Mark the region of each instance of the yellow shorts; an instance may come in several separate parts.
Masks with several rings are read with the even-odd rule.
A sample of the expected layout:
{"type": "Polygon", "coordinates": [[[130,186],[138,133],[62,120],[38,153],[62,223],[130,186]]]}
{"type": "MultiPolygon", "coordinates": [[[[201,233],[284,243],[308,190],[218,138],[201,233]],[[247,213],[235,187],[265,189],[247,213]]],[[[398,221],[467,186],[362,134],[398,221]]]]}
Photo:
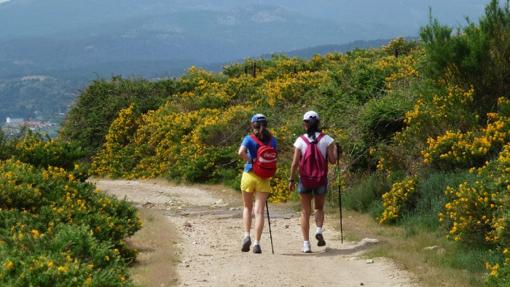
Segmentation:
{"type": "Polygon", "coordinates": [[[261,178],[250,171],[251,172],[245,173],[247,172],[243,172],[241,182],[241,191],[246,192],[260,192],[269,193],[271,192],[270,181],[269,179],[265,179],[261,178]]]}

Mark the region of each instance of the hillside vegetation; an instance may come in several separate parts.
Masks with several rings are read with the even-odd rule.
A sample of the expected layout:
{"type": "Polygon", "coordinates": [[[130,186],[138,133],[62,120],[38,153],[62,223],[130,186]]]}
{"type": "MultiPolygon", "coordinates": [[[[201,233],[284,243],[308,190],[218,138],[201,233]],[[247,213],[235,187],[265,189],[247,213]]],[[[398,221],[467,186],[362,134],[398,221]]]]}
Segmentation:
{"type": "MultiPolygon", "coordinates": [[[[79,114],[83,124],[62,129],[62,134],[71,139],[95,143],[87,146],[96,152],[93,157],[92,172],[102,176],[134,178],[162,177],[197,182],[223,182],[237,187],[242,164],[235,155],[242,136],[248,132],[250,115],[261,112],[268,116],[271,131],[279,139],[280,168],[272,183],[274,190],[273,201],[284,201],[288,199],[286,188],[293,141],[302,132],[301,117],[306,110],[315,110],[320,113],[324,130],[335,138],[343,148],[342,169],[348,207],[372,214],[382,224],[414,225],[443,234],[467,248],[476,247],[485,253],[474,263],[480,270],[486,262],[488,276],[486,281],[489,286],[507,286],[510,274],[509,242],[510,218],[508,214],[510,182],[508,175],[510,159],[510,96],[507,81],[510,70],[510,8],[493,0],[478,23],[469,22],[465,28],[455,30],[432,19],[429,24],[421,29],[421,41],[417,42],[395,39],[384,47],[315,57],[307,60],[276,55],[267,60],[248,59],[243,62],[226,66],[220,74],[191,67],[185,75],[171,82],[172,89],[165,92],[143,95],[143,100],[130,100],[131,89],[113,93],[100,90],[105,85],[142,87],[148,83],[115,79],[111,82],[96,82],[91,85],[83,96],[96,99],[88,105],[76,105],[69,118],[79,114]],[[69,131],[95,129],[97,133],[82,133],[79,138],[69,131]],[[155,99],[161,99],[161,105],[146,105],[155,99]],[[122,103],[114,106],[99,104],[112,101],[122,103]],[[90,124],[90,118],[99,118],[98,124],[90,124]],[[112,117],[100,117],[101,113],[112,117]]],[[[164,86],[169,83],[164,81],[149,84],[164,86]]]]}
{"type": "Polygon", "coordinates": [[[141,226],[136,209],[127,202],[115,199],[96,189],[94,185],[86,182],[88,168],[79,161],[85,155],[81,148],[72,143],[46,139],[30,132],[26,132],[17,138],[5,139],[0,133],[0,285],[5,286],[132,286],[127,267],[134,259],[136,253],[125,245],[124,239],[135,233],[141,226]]]}
{"type": "MultiPolygon", "coordinates": [[[[287,183],[294,140],[302,131],[302,114],[309,109],[320,112],[322,126],[342,147],[341,176],[347,207],[372,214],[378,223],[401,225],[409,237],[424,232],[446,237],[457,252],[438,263],[465,270],[490,286],[510,286],[510,175],[510,90],[507,85],[510,72],[510,6],[492,0],[481,19],[456,30],[431,19],[429,24],[421,29],[421,41],[413,42],[398,38],[381,48],[315,56],[308,60],[275,55],[270,59],[249,59],[225,67],[220,74],[192,67],[181,78],[156,81],[121,79],[93,81],[84,91],[68,115],[58,139],[47,139],[28,131],[12,139],[0,138],[0,285],[15,286],[130,286],[131,282],[127,273],[127,265],[135,256],[123,241],[141,227],[135,208],[128,203],[110,198],[85,181],[89,174],[108,177],[141,178],[161,177],[189,182],[222,182],[237,188],[243,164],[236,153],[242,137],[249,132],[249,119],[253,113],[264,113],[269,119],[269,129],[278,138],[280,155],[279,170],[271,183],[274,190],[271,200],[277,202],[288,200],[287,183]]],[[[333,204],[337,199],[330,192],[329,199],[333,204]]]]}
{"type": "Polygon", "coordinates": [[[96,102],[118,102],[119,96],[93,92],[103,85],[134,83],[126,80],[115,80],[111,83],[96,83],[87,90],[85,97],[95,99],[89,104],[70,112],[70,117],[78,113],[84,114],[83,125],[76,125],[71,129],[63,129],[61,133],[71,140],[68,131],[75,131],[83,142],[97,141],[104,136],[104,144],[95,156],[92,164],[94,172],[101,175],[128,177],[166,177],[191,181],[219,181],[230,182],[237,186],[241,164],[236,154],[241,138],[249,128],[248,118],[255,112],[262,112],[269,117],[272,132],[278,138],[281,155],[281,167],[273,183],[276,191],[275,200],[285,200],[288,174],[288,167],[294,139],[302,131],[301,114],[310,108],[320,111],[325,129],[341,142],[352,158],[359,157],[358,164],[352,168],[361,169],[374,165],[365,150],[377,142],[391,137],[392,133],[402,128],[405,110],[411,109],[414,95],[408,95],[406,90],[419,76],[414,67],[421,56],[421,49],[413,43],[397,40],[384,49],[359,50],[346,54],[330,54],[324,57],[317,56],[309,60],[276,56],[269,60],[250,60],[226,67],[220,74],[192,68],[182,77],[172,82],[175,91],[168,94],[164,104],[148,112],[136,102],[123,101],[125,108],[101,105],[99,112],[118,113],[114,120],[101,122],[100,126],[88,123],[94,118],[105,119],[96,115],[96,102]],[[87,135],[86,130],[96,129],[99,133],[87,135]],[[383,113],[384,123],[377,115],[383,113]]]}

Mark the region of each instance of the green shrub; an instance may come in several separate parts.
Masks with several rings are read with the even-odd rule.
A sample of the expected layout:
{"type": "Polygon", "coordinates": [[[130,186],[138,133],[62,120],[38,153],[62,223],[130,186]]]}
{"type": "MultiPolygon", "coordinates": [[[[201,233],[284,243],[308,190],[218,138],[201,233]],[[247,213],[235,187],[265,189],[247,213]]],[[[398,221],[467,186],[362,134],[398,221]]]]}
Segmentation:
{"type": "MultiPolygon", "coordinates": [[[[501,263],[501,264],[498,263],[493,266],[489,265],[488,268],[490,272],[486,282],[486,286],[491,287],[506,287],[510,286],[510,265],[501,263]]],[[[492,262],[493,262],[497,260],[492,260],[492,262]]]]}
{"type": "Polygon", "coordinates": [[[7,141],[5,135],[0,128],[0,160],[4,160],[8,158],[9,154],[8,150],[6,149],[8,148],[6,142],[7,141]]]}
{"type": "Polygon", "coordinates": [[[368,176],[362,178],[359,182],[355,184],[347,190],[344,194],[345,207],[361,212],[367,212],[376,207],[381,198],[381,196],[391,188],[391,185],[385,177],[375,173],[368,176]]]}
{"type": "Polygon", "coordinates": [[[46,168],[50,166],[57,167],[61,167],[67,170],[72,170],[75,168],[75,164],[85,156],[83,149],[75,142],[67,142],[55,139],[45,138],[43,135],[27,130],[18,137],[10,140],[6,143],[11,146],[11,152],[10,157],[35,166],[46,168]]]}
{"type": "Polygon", "coordinates": [[[510,8],[508,4],[501,5],[499,0],[491,0],[478,24],[470,22],[464,29],[458,29],[456,34],[452,34],[453,29],[442,25],[436,20],[431,19],[430,23],[421,30],[421,38],[426,51],[426,58],[424,70],[428,76],[436,80],[442,79],[465,88],[472,86],[475,87],[475,92],[473,104],[470,108],[484,118],[487,112],[494,111],[498,97],[510,95],[506,84],[507,80],[506,76],[510,71],[510,29],[508,29],[510,22],[510,8]]]}
{"type": "Polygon", "coordinates": [[[418,198],[415,210],[414,209],[410,215],[411,217],[415,217],[419,220],[419,224],[432,230],[436,229],[439,225],[438,215],[443,209],[447,201],[447,199],[444,193],[447,186],[457,186],[464,181],[474,177],[474,176],[466,171],[460,171],[458,172],[434,172],[422,178],[417,186],[418,194],[418,198]]]}
{"type": "MultiPolygon", "coordinates": [[[[37,229],[29,229],[30,220],[26,215],[23,221],[23,214],[11,212],[0,212],[0,218],[5,222],[7,213],[16,217],[14,221],[18,223],[16,233],[12,235],[18,237],[15,241],[6,237],[0,245],[0,255],[2,267],[0,271],[0,285],[5,286],[112,286],[132,286],[126,265],[120,256],[118,250],[112,248],[111,243],[107,241],[101,241],[92,236],[92,231],[86,226],[58,224],[52,233],[39,234],[37,229]],[[20,222],[24,222],[25,228],[19,227],[20,222]]],[[[9,230],[11,226],[0,225],[3,230],[9,230]]]]}
{"type": "Polygon", "coordinates": [[[21,286],[130,286],[126,263],[134,259],[134,252],[126,247],[124,240],[141,228],[136,209],[127,202],[115,199],[97,190],[94,185],[77,180],[74,175],[61,168],[52,167],[41,169],[19,161],[0,161],[0,257],[3,261],[3,268],[0,274],[0,285],[21,286]]]}
{"type": "Polygon", "coordinates": [[[102,144],[111,124],[120,110],[127,108],[130,104],[134,104],[137,108],[136,113],[140,114],[159,107],[167,99],[175,93],[177,88],[173,80],[166,80],[154,82],[146,80],[134,79],[128,80],[118,77],[114,77],[110,81],[104,80],[97,80],[92,82],[81,94],[66,116],[59,133],[62,139],[75,142],[84,149],[87,157],[93,155],[102,144]]]}
{"type": "Polygon", "coordinates": [[[377,99],[372,99],[365,104],[361,112],[360,125],[362,129],[364,139],[368,144],[372,145],[377,142],[390,140],[396,132],[401,131],[405,125],[404,120],[406,112],[412,108],[413,104],[413,98],[409,96],[396,93],[377,99]]]}

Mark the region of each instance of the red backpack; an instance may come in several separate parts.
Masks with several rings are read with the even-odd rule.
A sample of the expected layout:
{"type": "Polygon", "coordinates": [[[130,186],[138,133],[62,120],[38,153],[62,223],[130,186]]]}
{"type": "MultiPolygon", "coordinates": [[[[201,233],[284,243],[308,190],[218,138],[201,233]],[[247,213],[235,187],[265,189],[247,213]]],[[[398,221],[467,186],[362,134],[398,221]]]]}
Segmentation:
{"type": "Polygon", "coordinates": [[[300,180],[303,187],[308,188],[317,188],[322,186],[327,183],[328,166],[326,159],[319,150],[318,144],[324,135],[321,132],[314,142],[310,142],[308,138],[304,135],[301,136],[302,140],[306,143],[307,146],[303,156],[301,157],[300,166],[300,180]]]}
{"type": "Polygon", "coordinates": [[[256,158],[253,163],[252,168],[255,174],[262,178],[266,179],[274,176],[276,172],[277,168],[277,161],[278,153],[271,145],[267,145],[262,142],[256,136],[252,134],[251,137],[259,146],[257,151],[256,158]]]}

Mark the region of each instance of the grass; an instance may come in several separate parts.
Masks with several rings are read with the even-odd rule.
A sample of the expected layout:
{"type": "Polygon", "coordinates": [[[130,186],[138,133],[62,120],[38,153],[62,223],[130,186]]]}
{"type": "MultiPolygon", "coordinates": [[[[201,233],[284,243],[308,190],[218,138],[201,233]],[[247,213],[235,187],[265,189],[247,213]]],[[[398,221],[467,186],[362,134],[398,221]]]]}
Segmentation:
{"type": "Polygon", "coordinates": [[[177,286],[177,278],[176,266],[179,261],[179,255],[175,245],[178,241],[176,229],[158,210],[139,208],[140,216],[144,224],[143,228],[128,240],[128,244],[140,252],[135,263],[130,269],[131,276],[137,286],[177,286]]]}
{"type": "MultiPolygon", "coordinates": [[[[379,239],[380,243],[369,249],[364,255],[369,258],[382,257],[393,259],[403,270],[407,270],[414,274],[421,286],[479,287],[484,285],[485,263],[493,256],[487,249],[468,247],[446,239],[443,231],[431,231],[430,226],[420,224],[412,225],[417,222],[410,219],[400,226],[387,226],[379,225],[370,215],[348,210],[344,212],[344,239],[351,241],[358,241],[366,237],[379,239]],[[427,246],[432,250],[426,250],[427,246]]],[[[333,212],[328,220],[339,220],[337,210],[328,209],[333,212]]]]}
{"type": "MultiPolygon", "coordinates": [[[[356,211],[363,212],[368,212],[373,209],[378,205],[377,200],[381,198],[382,194],[389,190],[391,187],[388,182],[379,176],[373,174],[364,178],[343,192],[342,197],[344,207],[345,206],[356,211]]],[[[335,200],[334,204],[337,204],[338,197],[338,193],[336,190],[329,200],[332,204],[332,200],[335,200]]]]}
{"type": "MultiPolygon", "coordinates": [[[[380,199],[382,194],[390,189],[391,185],[386,179],[373,175],[362,178],[344,193],[344,205],[348,210],[344,212],[344,234],[349,239],[359,240],[365,237],[378,238],[382,242],[365,253],[369,257],[387,257],[392,259],[400,265],[403,269],[411,271],[417,278],[422,286],[449,286],[476,287],[483,286],[486,274],[485,262],[493,260],[495,255],[489,250],[483,247],[468,246],[446,239],[447,230],[439,224],[437,215],[444,205],[446,200],[444,190],[447,185],[455,186],[464,181],[469,179],[471,175],[465,172],[454,172],[450,173],[436,172],[423,176],[418,186],[419,195],[413,211],[404,214],[398,226],[382,226],[377,223],[377,217],[382,213],[383,207],[380,199]]],[[[338,214],[337,196],[331,196],[329,202],[330,210],[338,214]]]]}

